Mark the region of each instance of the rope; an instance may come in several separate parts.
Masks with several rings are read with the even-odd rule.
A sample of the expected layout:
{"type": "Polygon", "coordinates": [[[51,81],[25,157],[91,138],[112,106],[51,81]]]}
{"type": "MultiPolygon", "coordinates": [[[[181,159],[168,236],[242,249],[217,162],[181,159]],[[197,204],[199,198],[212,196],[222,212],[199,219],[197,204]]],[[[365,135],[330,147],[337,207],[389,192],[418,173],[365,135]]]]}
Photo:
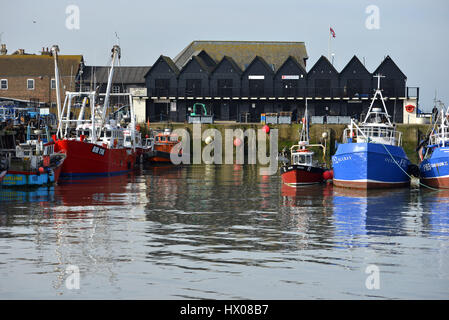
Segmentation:
{"type": "MultiPolygon", "coordinates": [[[[384,144],[382,144],[382,145],[393,160],[396,165],[411,179],[412,179],[412,176],[407,173],[397,162],[391,154],[384,144]]],[[[436,191],[438,191],[438,189],[428,186],[424,184],[419,181],[418,183],[422,186],[430,189],[436,191]]]]}

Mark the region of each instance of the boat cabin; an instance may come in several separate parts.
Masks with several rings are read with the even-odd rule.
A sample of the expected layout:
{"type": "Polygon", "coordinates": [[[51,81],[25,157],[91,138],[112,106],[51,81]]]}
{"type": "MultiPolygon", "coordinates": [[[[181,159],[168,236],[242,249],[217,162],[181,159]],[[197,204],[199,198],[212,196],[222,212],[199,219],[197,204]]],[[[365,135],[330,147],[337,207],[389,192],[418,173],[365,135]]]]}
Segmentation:
{"type": "Polygon", "coordinates": [[[154,138],[154,144],[158,145],[177,144],[179,140],[179,136],[176,134],[172,134],[170,129],[165,129],[165,131],[160,133],[156,134],[154,138]]]}
{"type": "Polygon", "coordinates": [[[295,165],[299,165],[312,166],[313,162],[313,158],[314,152],[307,149],[300,149],[296,151],[298,152],[292,152],[292,164],[295,165]]]}

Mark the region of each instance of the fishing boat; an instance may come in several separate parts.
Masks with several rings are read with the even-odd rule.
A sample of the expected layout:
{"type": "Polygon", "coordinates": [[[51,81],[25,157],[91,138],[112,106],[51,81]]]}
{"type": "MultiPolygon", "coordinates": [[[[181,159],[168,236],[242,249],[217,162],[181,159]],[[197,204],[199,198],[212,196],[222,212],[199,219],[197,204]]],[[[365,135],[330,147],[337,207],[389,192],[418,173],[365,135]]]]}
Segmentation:
{"type": "Polygon", "coordinates": [[[420,182],[425,185],[435,188],[440,188],[449,189],[449,108],[445,110],[444,105],[440,102],[441,106],[441,110],[430,134],[423,145],[420,154],[421,162],[419,166],[420,172],[420,182]]]}
{"type": "Polygon", "coordinates": [[[397,131],[395,125],[391,123],[380,87],[380,79],[384,76],[376,75],[378,81],[377,88],[365,118],[362,123],[358,124],[352,118],[349,126],[344,130],[342,143],[338,145],[336,153],[332,158],[333,170],[333,185],[341,187],[366,189],[377,188],[387,188],[404,187],[410,185],[410,175],[407,173],[413,168],[402,147],[402,140],[401,132],[397,131]],[[378,96],[382,104],[383,108],[374,106],[378,96]]]}
{"type": "MultiPolygon", "coordinates": [[[[152,151],[148,152],[147,161],[152,162],[160,162],[164,163],[171,162],[171,154],[175,145],[179,144],[179,135],[172,133],[170,129],[166,129],[162,132],[158,132],[154,134],[153,149],[152,151]]],[[[182,148],[179,153],[182,154],[182,148]]]]}
{"type": "Polygon", "coordinates": [[[282,165],[280,171],[283,183],[284,183],[290,186],[295,186],[321,183],[332,178],[332,173],[325,166],[324,161],[326,148],[321,144],[309,144],[309,123],[307,111],[307,100],[306,102],[305,115],[304,115],[302,128],[299,141],[297,145],[293,145],[290,149],[291,159],[290,163],[282,165]],[[321,163],[314,158],[315,152],[310,148],[317,147],[322,148],[323,152],[323,162],[321,163]]]}
{"type": "MultiPolygon", "coordinates": [[[[96,104],[97,97],[102,95],[95,92],[66,92],[65,101],[61,111],[59,94],[59,76],[57,60],[58,46],[53,46],[52,51],[55,58],[55,70],[57,101],[59,123],[57,133],[54,137],[56,151],[65,153],[67,157],[62,168],[62,177],[69,178],[92,176],[111,176],[126,173],[134,168],[136,156],[134,147],[126,147],[124,143],[124,130],[116,120],[108,118],[109,105],[114,67],[120,57],[120,47],[116,45],[112,49],[112,61],[108,77],[108,81],[103,105],[96,104]],[[78,119],[71,119],[71,108],[76,100],[83,101],[81,110],[78,119]],[[91,119],[84,119],[84,110],[89,102],[91,119]],[[73,124],[77,124],[73,131],[73,124]]],[[[131,94],[120,94],[129,96],[130,108],[133,109],[131,94]]]]}
{"type": "Polygon", "coordinates": [[[9,187],[35,187],[57,183],[60,175],[62,166],[66,157],[66,154],[55,152],[54,149],[55,144],[53,141],[45,143],[39,137],[41,130],[36,130],[36,134],[38,135],[38,139],[28,140],[24,143],[17,145],[14,156],[8,157],[7,171],[1,182],[2,186],[9,187]]]}

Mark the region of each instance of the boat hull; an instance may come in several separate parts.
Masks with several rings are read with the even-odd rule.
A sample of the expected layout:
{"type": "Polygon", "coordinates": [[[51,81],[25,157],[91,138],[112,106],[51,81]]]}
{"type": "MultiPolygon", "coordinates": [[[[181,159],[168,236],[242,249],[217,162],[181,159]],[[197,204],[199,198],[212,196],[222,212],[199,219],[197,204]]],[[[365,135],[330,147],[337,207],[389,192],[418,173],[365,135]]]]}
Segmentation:
{"type": "Polygon", "coordinates": [[[324,181],[323,177],[324,169],[319,167],[310,166],[304,165],[290,165],[286,166],[282,166],[280,169],[281,175],[282,180],[285,184],[293,186],[299,185],[316,184],[321,183],[324,181]]]}
{"type": "Polygon", "coordinates": [[[404,151],[401,147],[395,146],[371,143],[347,143],[338,145],[336,154],[332,157],[333,169],[333,184],[340,187],[363,189],[392,188],[405,187],[410,185],[410,179],[407,173],[410,162],[404,151]]]}
{"type": "Polygon", "coordinates": [[[421,183],[434,188],[438,188],[449,189],[449,147],[438,147],[440,148],[435,148],[430,158],[423,160],[419,166],[420,170],[420,181],[421,183]]]}
{"type": "Polygon", "coordinates": [[[1,185],[5,187],[32,187],[36,186],[50,185],[58,182],[61,172],[62,167],[65,159],[61,159],[54,167],[45,168],[44,172],[28,171],[8,171],[1,182],[1,185]]]}
{"type": "Polygon", "coordinates": [[[122,174],[132,170],[136,161],[136,154],[130,149],[125,148],[115,149],[111,149],[94,144],[77,140],[65,140],[56,140],[55,147],[55,152],[64,152],[67,156],[62,168],[61,177],[68,178],[72,178],[90,176],[109,176],[122,174]]]}

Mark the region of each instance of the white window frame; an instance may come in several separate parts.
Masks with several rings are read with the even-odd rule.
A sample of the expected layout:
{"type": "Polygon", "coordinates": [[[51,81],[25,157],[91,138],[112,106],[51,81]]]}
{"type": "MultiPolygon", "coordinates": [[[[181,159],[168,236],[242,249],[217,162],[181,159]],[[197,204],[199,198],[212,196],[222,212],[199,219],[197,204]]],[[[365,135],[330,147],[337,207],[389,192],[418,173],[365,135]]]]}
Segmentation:
{"type": "Polygon", "coordinates": [[[120,86],[112,86],[112,93],[120,93],[120,86]]]}
{"type": "Polygon", "coordinates": [[[33,79],[27,79],[27,84],[26,82],[27,88],[27,90],[35,90],[35,80],[33,79]],[[29,81],[32,81],[33,85],[32,89],[31,87],[30,89],[28,85],[29,81]]]}
{"type": "Polygon", "coordinates": [[[8,90],[8,79],[0,79],[0,89],[3,90],[8,90]],[[2,84],[5,80],[6,84],[6,88],[2,88],[2,84]]]}
{"type": "Polygon", "coordinates": [[[52,90],[56,89],[56,79],[52,78],[50,84],[51,89],[54,89],[52,90]],[[54,87],[53,85],[54,82],[54,87]]]}

